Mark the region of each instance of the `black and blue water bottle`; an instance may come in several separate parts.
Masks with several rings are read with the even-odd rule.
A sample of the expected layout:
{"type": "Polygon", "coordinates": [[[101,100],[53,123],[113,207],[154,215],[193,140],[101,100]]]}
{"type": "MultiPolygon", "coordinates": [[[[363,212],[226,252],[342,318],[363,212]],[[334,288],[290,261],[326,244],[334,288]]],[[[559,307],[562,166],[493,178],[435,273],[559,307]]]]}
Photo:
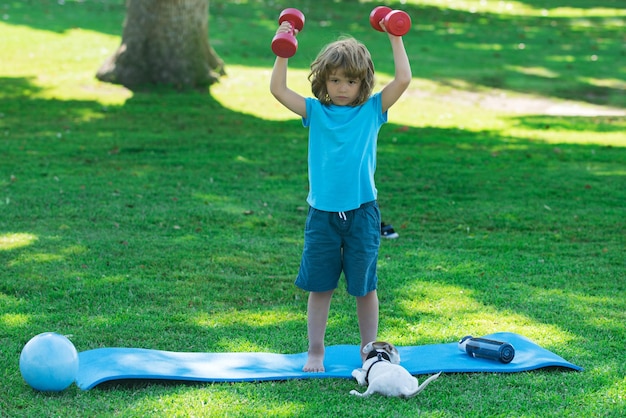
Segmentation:
{"type": "Polygon", "coordinates": [[[515,349],[511,344],[504,342],[479,337],[475,338],[471,336],[465,336],[459,341],[458,346],[460,350],[465,352],[469,355],[476,358],[482,358],[494,360],[497,360],[505,364],[510,363],[513,359],[515,355],[515,349]]]}

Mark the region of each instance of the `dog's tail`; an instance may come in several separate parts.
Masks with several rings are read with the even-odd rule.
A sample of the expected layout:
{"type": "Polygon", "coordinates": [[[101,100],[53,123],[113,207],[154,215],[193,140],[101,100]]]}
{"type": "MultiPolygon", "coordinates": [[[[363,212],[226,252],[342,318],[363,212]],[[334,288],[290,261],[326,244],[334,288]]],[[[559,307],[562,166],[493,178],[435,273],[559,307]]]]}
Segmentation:
{"type": "Polygon", "coordinates": [[[437,379],[441,374],[443,372],[440,372],[436,374],[431,376],[427,379],[421,384],[420,384],[414,392],[409,394],[404,397],[409,398],[416,396],[418,394],[427,386],[433,381],[437,379]]]}

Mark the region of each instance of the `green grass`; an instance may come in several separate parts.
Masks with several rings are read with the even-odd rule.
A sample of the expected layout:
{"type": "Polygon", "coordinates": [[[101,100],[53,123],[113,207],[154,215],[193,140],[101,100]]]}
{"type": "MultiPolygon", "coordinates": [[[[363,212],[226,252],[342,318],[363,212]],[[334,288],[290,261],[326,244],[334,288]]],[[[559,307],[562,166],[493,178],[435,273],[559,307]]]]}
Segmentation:
{"type": "MultiPolygon", "coordinates": [[[[211,1],[210,39],[227,64],[228,75],[208,93],[181,93],[158,89],[150,93],[135,93],[94,80],[96,69],[118,45],[124,13],[123,1],[29,1],[0,3],[0,312],[0,416],[476,416],[624,416],[625,410],[626,291],[625,286],[626,212],[626,107],[623,32],[626,16],[620,1],[415,1],[405,6],[415,22],[405,41],[416,77],[405,97],[393,108],[380,136],[378,182],[383,219],[394,224],[401,238],[381,243],[379,268],[381,309],[380,337],[402,345],[454,342],[464,335],[516,331],[586,369],[581,373],[552,370],[510,374],[446,374],[415,399],[356,399],[347,393],[357,385],[355,381],[331,379],[237,384],[196,384],[116,381],[85,392],[74,386],[58,394],[35,393],[22,379],[17,365],[21,348],[32,336],[48,330],[68,335],[79,351],[108,346],[140,347],[177,351],[262,351],[290,353],[306,351],[306,295],[292,284],[300,262],[306,191],[306,130],[268,94],[268,81],[273,58],[268,46],[279,10],[292,5],[304,9],[307,19],[298,54],[291,62],[290,83],[307,95],[307,65],[324,43],[345,32],[364,40],[373,53],[381,85],[393,71],[386,37],[370,29],[366,20],[373,3],[317,1],[239,2],[211,1]],[[572,109],[598,115],[590,117],[573,116],[572,109]]],[[[340,287],[333,301],[326,344],[358,344],[354,302],[340,287]]]]}

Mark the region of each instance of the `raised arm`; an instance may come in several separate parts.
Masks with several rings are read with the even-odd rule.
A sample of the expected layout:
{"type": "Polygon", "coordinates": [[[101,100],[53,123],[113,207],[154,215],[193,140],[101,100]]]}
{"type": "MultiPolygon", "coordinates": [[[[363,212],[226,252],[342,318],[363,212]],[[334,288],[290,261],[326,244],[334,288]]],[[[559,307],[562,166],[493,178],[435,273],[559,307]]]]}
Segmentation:
{"type": "MultiPolygon", "coordinates": [[[[394,104],[395,104],[408,87],[412,78],[412,73],[408,57],[404,46],[402,37],[400,37],[388,34],[392,48],[395,71],[395,75],[393,80],[382,89],[382,111],[385,112],[394,104]]],[[[381,26],[384,27],[384,26],[381,22],[381,26]]]]}
{"type": "MultiPolygon", "coordinates": [[[[270,87],[270,91],[275,98],[285,107],[302,117],[306,117],[306,103],[304,97],[287,87],[287,75],[288,59],[286,58],[276,57],[271,76],[270,87]]],[[[276,33],[283,31],[289,31],[289,23],[284,21],[276,33]]]]}

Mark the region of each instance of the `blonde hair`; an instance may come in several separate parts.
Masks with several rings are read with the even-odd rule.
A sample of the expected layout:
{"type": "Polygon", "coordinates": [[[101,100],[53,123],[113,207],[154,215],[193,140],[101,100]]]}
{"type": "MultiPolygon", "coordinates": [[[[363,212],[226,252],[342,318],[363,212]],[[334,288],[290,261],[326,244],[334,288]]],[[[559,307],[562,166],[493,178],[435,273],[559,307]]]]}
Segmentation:
{"type": "Polygon", "coordinates": [[[326,87],[326,83],[330,76],[338,69],[342,69],[347,77],[360,80],[361,81],[360,92],[357,98],[351,105],[356,106],[360,105],[366,102],[371,95],[374,85],[374,66],[369,52],[365,45],[350,37],[345,37],[340,39],[325,46],[311,65],[311,71],[308,78],[311,83],[312,92],[316,98],[325,104],[330,104],[330,99],[326,87]]]}

